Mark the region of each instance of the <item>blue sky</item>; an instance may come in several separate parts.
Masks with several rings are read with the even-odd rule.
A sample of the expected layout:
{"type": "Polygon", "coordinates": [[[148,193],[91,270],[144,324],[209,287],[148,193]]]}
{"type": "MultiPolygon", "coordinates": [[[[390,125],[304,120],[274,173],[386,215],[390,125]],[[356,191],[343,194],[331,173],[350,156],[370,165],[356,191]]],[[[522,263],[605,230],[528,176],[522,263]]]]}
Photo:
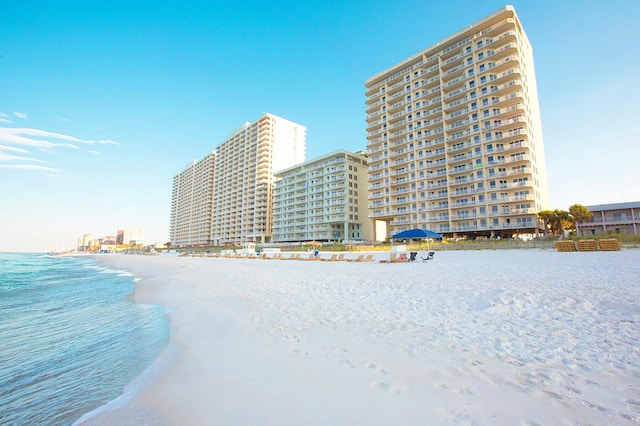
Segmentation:
{"type": "MultiPolygon", "coordinates": [[[[222,142],[232,130],[267,111],[307,126],[307,160],[340,149],[366,149],[364,80],[506,5],[492,0],[446,1],[275,1],[265,2],[146,2],[16,1],[3,4],[0,21],[0,250],[41,251],[75,245],[77,236],[114,234],[118,226],[143,226],[149,241],[167,241],[172,178],[192,159],[200,159],[222,142]]],[[[548,170],[551,207],[566,209],[573,203],[592,204],[640,200],[640,117],[640,62],[639,1],[512,1],[533,46],[548,170]]]]}

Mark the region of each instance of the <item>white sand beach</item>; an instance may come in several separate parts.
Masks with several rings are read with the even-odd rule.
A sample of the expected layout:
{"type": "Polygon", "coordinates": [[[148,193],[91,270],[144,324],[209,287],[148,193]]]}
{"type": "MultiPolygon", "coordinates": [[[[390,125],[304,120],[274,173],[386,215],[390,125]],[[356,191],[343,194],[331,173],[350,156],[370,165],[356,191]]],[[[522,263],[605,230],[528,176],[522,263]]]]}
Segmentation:
{"type": "Polygon", "coordinates": [[[177,354],[165,372],[129,406],[94,417],[87,424],[237,425],[242,424],[306,425],[543,424],[634,424],[640,422],[640,251],[558,253],[551,250],[507,250],[499,251],[439,251],[432,262],[398,264],[177,257],[173,255],[96,257],[101,264],[130,271],[142,279],[136,285],[135,301],[167,306],[177,354]]]}

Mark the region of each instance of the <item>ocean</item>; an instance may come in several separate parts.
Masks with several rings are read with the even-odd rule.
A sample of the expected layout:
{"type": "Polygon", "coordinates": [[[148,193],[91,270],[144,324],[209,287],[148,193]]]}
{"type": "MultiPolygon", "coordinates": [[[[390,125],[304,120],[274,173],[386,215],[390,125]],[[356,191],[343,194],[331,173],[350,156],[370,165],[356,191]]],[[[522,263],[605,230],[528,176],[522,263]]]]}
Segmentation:
{"type": "Polygon", "coordinates": [[[169,343],[169,321],[163,306],[132,303],[130,299],[134,289],[134,277],[123,271],[117,271],[98,266],[92,258],[50,257],[40,254],[0,253],[0,425],[71,425],[82,416],[123,395],[125,387],[144,371],[169,343]]]}

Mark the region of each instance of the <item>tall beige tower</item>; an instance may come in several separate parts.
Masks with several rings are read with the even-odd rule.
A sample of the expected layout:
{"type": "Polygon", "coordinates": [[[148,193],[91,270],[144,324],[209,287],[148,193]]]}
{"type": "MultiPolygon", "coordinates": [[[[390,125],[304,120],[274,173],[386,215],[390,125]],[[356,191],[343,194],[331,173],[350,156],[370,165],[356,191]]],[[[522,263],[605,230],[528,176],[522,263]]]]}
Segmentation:
{"type": "Polygon", "coordinates": [[[548,207],[546,168],[532,49],[513,7],[508,6],[365,81],[369,164],[368,176],[370,219],[386,223],[386,236],[415,227],[430,229],[448,236],[496,236],[509,237],[515,234],[535,233],[542,229],[537,219],[537,212],[548,207]]]}
{"type": "Polygon", "coordinates": [[[274,172],[303,162],[305,158],[306,136],[306,127],[268,113],[252,123],[246,123],[230,135],[217,149],[216,175],[214,189],[214,207],[212,241],[216,245],[239,244],[247,242],[264,243],[271,242],[272,222],[272,194],[275,177],[274,172]]]}
{"type": "Polygon", "coordinates": [[[213,192],[215,173],[215,164],[217,155],[214,151],[198,161],[193,161],[186,166],[185,170],[173,178],[173,183],[170,226],[170,241],[173,246],[189,246],[210,244],[213,225],[213,192]]]}

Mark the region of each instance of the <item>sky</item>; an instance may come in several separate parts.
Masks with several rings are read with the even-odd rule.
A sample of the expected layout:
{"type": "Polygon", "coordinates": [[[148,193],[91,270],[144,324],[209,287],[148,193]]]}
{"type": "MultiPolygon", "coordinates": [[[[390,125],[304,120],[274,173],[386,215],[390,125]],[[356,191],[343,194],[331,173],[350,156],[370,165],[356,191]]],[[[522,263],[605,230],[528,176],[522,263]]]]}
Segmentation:
{"type": "MultiPolygon", "coordinates": [[[[236,2],[24,1],[4,2],[0,15],[0,251],[46,251],[74,247],[80,234],[114,235],[118,227],[143,226],[147,242],[168,242],[172,179],[193,159],[200,159],[216,148],[235,128],[268,112],[307,126],[307,160],[341,149],[356,151],[366,148],[365,80],[505,6],[494,0],[409,1],[252,1],[236,2]]],[[[640,32],[638,28],[640,1],[521,0],[512,2],[533,47],[542,120],[551,208],[567,209],[573,203],[589,205],[640,200],[640,84],[640,32]]]]}

